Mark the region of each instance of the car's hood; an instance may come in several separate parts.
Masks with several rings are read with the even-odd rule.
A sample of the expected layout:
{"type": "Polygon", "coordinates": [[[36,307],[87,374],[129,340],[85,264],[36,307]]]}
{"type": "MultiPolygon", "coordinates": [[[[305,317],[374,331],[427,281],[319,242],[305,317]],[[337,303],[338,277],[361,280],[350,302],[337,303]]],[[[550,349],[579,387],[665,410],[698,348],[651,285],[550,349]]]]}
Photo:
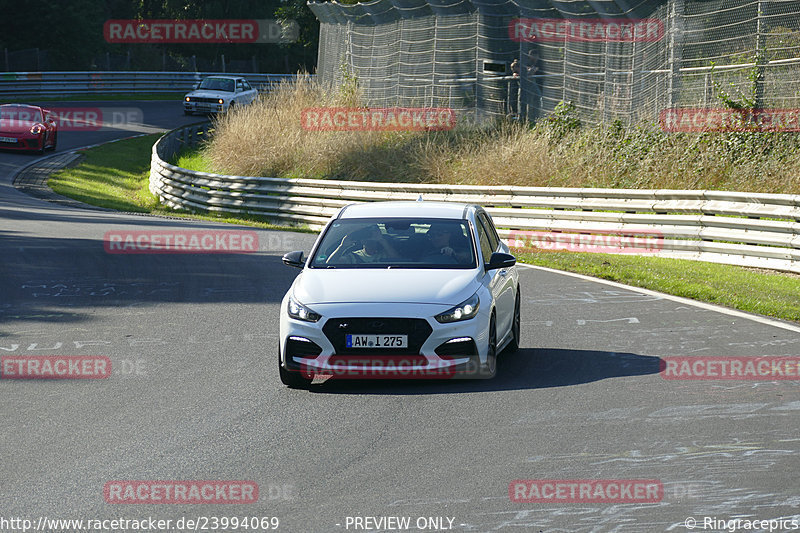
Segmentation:
{"type": "Polygon", "coordinates": [[[293,289],[294,297],[303,304],[326,303],[418,303],[456,305],[468,298],[478,290],[480,284],[477,278],[477,270],[423,269],[310,269],[306,268],[296,279],[293,289]]]}
{"type": "Polygon", "coordinates": [[[231,98],[234,94],[234,93],[222,91],[198,90],[190,92],[185,96],[190,97],[217,98],[231,98]]]}
{"type": "Polygon", "coordinates": [[[0,120],[0,132],[14,134],[19,134],[30,133],[31,128],[36,124],[43,124],[40,122],[21,120],[0,120]]]}

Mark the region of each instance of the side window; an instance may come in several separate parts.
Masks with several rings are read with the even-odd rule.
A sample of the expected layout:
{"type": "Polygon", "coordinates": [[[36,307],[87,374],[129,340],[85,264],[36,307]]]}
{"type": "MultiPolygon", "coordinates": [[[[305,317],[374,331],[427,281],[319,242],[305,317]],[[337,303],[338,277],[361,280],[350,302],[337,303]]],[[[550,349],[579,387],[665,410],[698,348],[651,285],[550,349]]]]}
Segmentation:
{"type": "Polygon", "coordinates": [[[479,213],[479,218],[485,227],[487,232],[490,243],[492,247],[492,251],[497,251],[500,241],[493,223],[485,212],[479,213]]]}
{"type": "Polygon", "coordinates": [[[244,90],[248,91],[251,90],[251,86],[250,85],[247,81],[243,81],[243,86],[244,90]]]}
{"type": "Polygon", "coordinates": [[[479,240],[480,251],[482,255],[484,263],[488,263],[492,254],[494,250],[491,246],[490,240],[488,235],[484,227],[482,222],[478,221],[477,228],[479,240]]]}

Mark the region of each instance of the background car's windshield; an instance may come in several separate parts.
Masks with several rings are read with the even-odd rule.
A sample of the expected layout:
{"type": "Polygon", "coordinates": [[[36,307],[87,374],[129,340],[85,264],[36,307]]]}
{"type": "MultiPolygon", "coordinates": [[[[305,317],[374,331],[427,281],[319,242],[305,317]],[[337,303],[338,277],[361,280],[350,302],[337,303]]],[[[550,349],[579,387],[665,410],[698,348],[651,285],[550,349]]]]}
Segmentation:
{"type": "Polygon", "coordinates": [[[42,122],[42,115],[40,110],[36,108],[25,106],[4,106],[0,108],[0,120],[12,122],[42,122]]]}
{"type": "Polygon", "coordinates": [[[235,86],[234,81],[229,79],[215,78],[206,78],[200,83],[199,89],[213,90],[218,91],[233,92],[235,86]]]}
{"type": "Polygon", "coordinates": [[[467,220],[441,219],[402,219],[396,218],[376,219],[344,219],[334,221],[328,228],[310,263],[311,268],[446,268],[467,269],[477,267],[472,238],[467,220]]]}

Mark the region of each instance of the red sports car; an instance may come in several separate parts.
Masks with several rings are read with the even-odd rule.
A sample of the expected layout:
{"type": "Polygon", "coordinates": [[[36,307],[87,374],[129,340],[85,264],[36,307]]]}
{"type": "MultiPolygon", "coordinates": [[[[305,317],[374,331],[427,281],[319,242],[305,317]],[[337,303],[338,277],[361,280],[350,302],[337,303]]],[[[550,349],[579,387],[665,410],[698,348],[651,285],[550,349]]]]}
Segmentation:
{"type": "Polygon", "coordinates": [[[37,106],[22,104],[5,104],[0,106],[0,149],[21,150],[35,151],[40,154],[47,149],[55,150],[57,141],[57,124],[52,112],[37,106]]]}

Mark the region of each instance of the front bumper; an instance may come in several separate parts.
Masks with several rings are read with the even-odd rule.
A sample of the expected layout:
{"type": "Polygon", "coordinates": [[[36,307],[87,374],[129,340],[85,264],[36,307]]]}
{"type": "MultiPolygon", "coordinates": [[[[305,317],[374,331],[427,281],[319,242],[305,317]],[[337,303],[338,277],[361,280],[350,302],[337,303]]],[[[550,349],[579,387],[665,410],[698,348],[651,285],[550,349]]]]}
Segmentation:
{"type": "Polygon", "coordinates": [[[8,134],[0,133],[0,137],[4,140],[0,140],[0,149],[5,150],[30,151],[38,151],[42,149],[45,141],[44,135],[38,135],[36,136],[30,135],[8,134]],[[15,141],[11,142],[4,139],[13,139],[15,141]]]}
{"type": "Polygon", "coordinates": [[[485,363],[488,339],[488,312],[481,313],[469,320],[445,324],[438,323],[433,317],[452,306],[424,304],[392,304],[393,314],[388,314],[386,304],[355,304],[310,306],[324,317],[317,323],[305,322],[289,318],[285,311],[287,303],[283,302],[281,316],[281,364],[285,370],[301,372],[307,379],[316,374],[325,374],[344,379],[445,379],[481,377],[480,370],[485,363]],[[409,347],[405,349],[388,349],[384,350],[344,348],[336,333],[374,333],[365,329],[367,321],[384,322],[388,325],[415,322],[416,326],[406,331],[391,330],[382,332],[389,335],[400,334],[409,335],[409,347]],[[337,316],[327,316],[334,311],[337,316]]]}
{"type": "Polygon", "coordinates": [[[224,112],[227,108],[227,104],[197,102],[188,102],[184,101],[184,110],[193,113],[217,113],[224,112]]]}

